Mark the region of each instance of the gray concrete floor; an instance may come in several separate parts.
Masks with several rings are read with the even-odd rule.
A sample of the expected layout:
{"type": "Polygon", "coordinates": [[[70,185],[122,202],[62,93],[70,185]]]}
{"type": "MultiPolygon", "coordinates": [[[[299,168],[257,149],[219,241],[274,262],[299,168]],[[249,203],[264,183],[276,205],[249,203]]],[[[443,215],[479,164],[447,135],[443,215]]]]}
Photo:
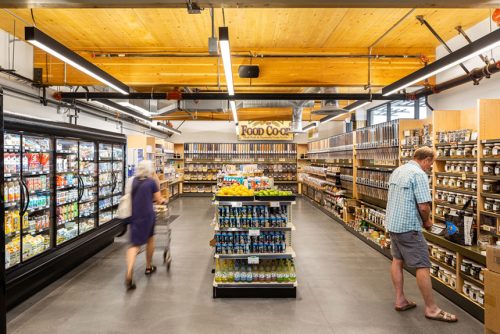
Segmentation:
{"type": "MultiPolygon", "coordinates": [[[[458,324],[448,324],[427,320],[423,316],[423,302],[418,291],[414,277],[409,274],[405,277],[408,297],[417,302],[419,308],[399,314],[393,310],[393,293],[389,273],[390,261],[363,243],[306,201],[300,199],[292,212],[297,229],[294,233],[293,242],[297,257],[298,295],[296,299],[212,299],[211,249],[208,244],[214,232],[210,226],[213,210],[207,198],[182,198],[171,203],[172,213],[181,215],[173,224],[173,259],[171,271],[167,274],[163,267],[151,278],[144,276],[145,261],[142,253],[136,267],[137,290],[126,294],[123,284],[126,240],[119,240],[40,293],[9,312],[9,333],[202,333],[383,333],[482,333],[483,325],[440,295],[436,294],[439,305],[446,310],[456,313],[460,320],[458,324]]],[[[159,263],[161,256],[161,249],[155,255],[159,263]]]]}

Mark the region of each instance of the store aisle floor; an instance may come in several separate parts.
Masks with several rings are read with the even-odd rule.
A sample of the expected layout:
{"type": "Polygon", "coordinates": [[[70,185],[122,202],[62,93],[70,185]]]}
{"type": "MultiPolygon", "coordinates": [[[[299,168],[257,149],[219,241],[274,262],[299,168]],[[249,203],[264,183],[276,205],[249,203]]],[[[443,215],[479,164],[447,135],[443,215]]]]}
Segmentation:
{"type": "MultiPolygon", "coordinates": [[[[181,216],[173,222],[173,259],[171,271],[168,275],[162,266],[150,279],[143,274],[145,266],[144,255],[140,255],[136,268],[137,290],[126,294],[123,284],[126,240],[119,240],[31,299],[9,312],[9,333],[218,333],[441,333],[482,333],[483,325],[440,295],[436,294],[439,304],[446,310],[456,313],[460,320],[458,324],[447,324],[426,320],[423,315],[423,302],[418,291],[414,277],[409,274],[405,276],[408,296],[420,305],[417,309],[402,313],[393,311],[393,293],[389,273],[390,261],[350,234],[341,226],[325,215],[305,200],[301,200],[294,206],[293,217],[296,227],[293,243],[297,255],[298,299],[212,299],[212,251],[208,243],[214,233],[210,223],[214,211],[207,198],[182,198],[171,203],[172,213],[181,216]]],[[[155,255],[158,263],[161,256],[159,248],[155,255]]]]}

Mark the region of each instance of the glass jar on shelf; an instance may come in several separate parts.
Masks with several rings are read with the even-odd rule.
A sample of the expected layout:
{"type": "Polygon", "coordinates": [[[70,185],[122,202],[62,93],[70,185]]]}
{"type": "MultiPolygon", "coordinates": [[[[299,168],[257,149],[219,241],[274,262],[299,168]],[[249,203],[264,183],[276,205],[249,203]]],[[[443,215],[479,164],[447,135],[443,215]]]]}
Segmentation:
{"type": "Polygon", "coordinates": [[[472,166],[472,173],[477,173],[478,170],[477,163],[473,163],[472,166]]]}
{"type": "Polygon", "coordinates": [[[465,172],[465,163],[458,163],[456,166],[456,170],[457,168],[456,172],[462,173],[465,172]]]}
{"type": "Polygon", "coordinates": [[[449,173],[450,171],[451,173],[451,163],[446,163],[445,166],[445,172],[449,173]]]}
{"type": "Polygon", "coordinates": [[[466,190],[470,190],[471,188],[471,181],[469,179],[465,179],[467,180],[464,180],[463,185],[464,189],[466,190]]]}
{"type": "Polygon", "coordinates": [[[450,191],[447,195],[447,200],[449,204],[455,204],[455,202],[456,194],[451,192],[450,191]]]}
{"type": "Polygon", "coordinates": [[[495,199],[492,207],[492,211],[496,213],[500,213],[500,199],[495,199]]]}
{"type": "Polygon", "coordinates": [[[473,145],[465,145],[464,148],[464,152],[463,156],[468,158],[473,156],[473,145]]]}
{"type": "Polygon", "coordinates": [[[444,157],[444,149],[443,147],[439,147],[437,150],[437,153],[436,154],[438,158],[444,157]]]}
{"type": "Polygon", "coordinates": [[[464,195],[460,194],[457,194],[455,198],[455,204],[458,205],[463,205],[464,203],[464,195]]]}
{"type": "Polygon", "coordinates": [[[472,181],[471,179],[471,190],[475,191],[476,189],[477,191],[477,181],[473,179],[472,181]]]}
{"type": "Polygon", "coordinates": [[[474,144],[472,151],[472,156],[473,158],[477,158],[478,154],[478,147],[475,145],[474,144]]]}
{"type": "Polygon", "coordinates": [[[486,157],[491,157],[493,152],[494,144],[485,144],[483,148],[483,156],[486,157]]]}
{"type": "Polygon", "coordinates": [[[444,146],[443,151],[443,156],[446,157],[450,157],[450,154],[451,146],[444,146]]]}
{"type": "Polygon", "coordinates": [[[492,149],[492,156],[497,158],[500,157],[500,142],[496,143],[495,143],[492,149]]]}
{"type": "Polygon", "coordinates": [[[500,176],[500,162],[497,162],[495,166],[494,174],[497,176],[500,176]]]}
{"type": "Polygon", "coordinates": [[[460,178],[457,178],[456,183],[456,188],[461,189],[464,187],[464,183],[465,181],[460,178]]]}
{"type": "Polygon", "coordinates": [[[457,156],[457,148],[454,146],[450,146],[449,151],[449,156],[452,158],[456,158],[457,156]]]}
{"type": "Polygon", "coordinates": [[[442,217],[443,215],[444,207],[439,205],[437,206],[436,207],[436,212],[435,210],[436,215],[442,217]]]}
{"type": "Polygon", "coordinates": [[[464,166],[464,172],[467,173],[471,173],[472,171],[473,164],[471,163],[465,163],[464,166]]]}
{"type": "Polygon", "coordinates": [[[487,211],[493,211],[493,207],[495,200],[491,198],[485,198],[483,205],[484,210],[487,211]]]}
{"type": "Polygon", "coordinates": [[[459,158],[460,158],[464,157],[464,152],[465,148],[464,145],[458,145],[455,151],[455,156],[459,158]]]}
{"type": "Polygon", "coordinates": [[[485,192],[492,192],[493,190],[494,185],[494,181],[490,180],[484,180],[482,190],[485,192]]]}
{"type": "Polygon", "coordinates": [[[483,174],[486,175],[494,175],[495,173],[496,164],[495,162],[491,162],[487,161],[489,162],[485,162],[483,168],[483,174]]]}
{"type": "Polygon", "coordinates": [[[450,177],[446,177],[446,176],[442,178],[442,186],[444,187],[448,187],[449,183],[450,177]]]}
{"type": "Polygon", "coordinates": [[[456,188],[457,186],[457,178],[455,177],[450,177],[448,183],[448,187],[452,188],[456,188]]]}

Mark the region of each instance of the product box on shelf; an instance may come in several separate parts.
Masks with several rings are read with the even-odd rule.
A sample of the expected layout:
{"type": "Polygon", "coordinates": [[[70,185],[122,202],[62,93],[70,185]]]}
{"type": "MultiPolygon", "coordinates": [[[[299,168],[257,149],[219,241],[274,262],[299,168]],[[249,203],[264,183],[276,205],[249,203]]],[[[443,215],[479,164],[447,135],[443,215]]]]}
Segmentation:
{"type": "Polygon", "coordinates": [[[488,270],[500,274],[500,247],[499,245],[495,246],[492,246],[492,245],[487,247],[487,257],[486,255],[487,266],[488,270]]]}
{"type": "Polygon", "coordinates": [[[500,288],[500,273],[496,273],[492,271],[488,270],[485,273],[485,322],[484,322],[486,334],[500,334],[500,298],[499,294],[500,288]]]}

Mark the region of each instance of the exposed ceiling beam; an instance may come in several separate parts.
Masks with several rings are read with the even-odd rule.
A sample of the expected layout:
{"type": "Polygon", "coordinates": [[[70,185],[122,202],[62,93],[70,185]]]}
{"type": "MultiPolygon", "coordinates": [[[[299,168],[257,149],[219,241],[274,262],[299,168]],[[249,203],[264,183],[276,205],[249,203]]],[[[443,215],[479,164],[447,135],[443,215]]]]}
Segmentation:
{"type": "MultiPolygon", "coordinates": [[[[202,8],[208,8],[212,7],[217,8],[223,7],[228,8],[333,8],[472,8],[483,7],[485,8],[494,6],[493,1],[489,0],[478,0],[474,1],[466,0],[431,0],[427,1],[415,0],[400,1],[388,0],[276,0],[213,0],[211,1],[203,0],[195,2],[202,8]]],[[[74,1],[64,0],[0,0],[0,6],[6,8],[46,7],[47,8],[134,8],[186,8],[186,1],[178,0],[146,0],[142,1],[138,0],[78,0],[74,1]]]]}

